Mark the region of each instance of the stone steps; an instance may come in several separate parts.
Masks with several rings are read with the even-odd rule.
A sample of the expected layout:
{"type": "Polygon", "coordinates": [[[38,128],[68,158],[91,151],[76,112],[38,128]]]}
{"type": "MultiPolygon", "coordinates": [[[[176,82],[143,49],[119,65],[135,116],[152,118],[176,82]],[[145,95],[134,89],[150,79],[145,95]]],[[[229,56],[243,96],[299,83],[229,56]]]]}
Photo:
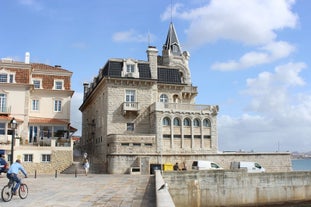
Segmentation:
{"type": "Polygon", "coordinates": [[[74,173],[80,174],[84,174],[85,172],[85,171],[81,163],[79,162],[73,162],[72,165],[67,168],[62,172],[60,173],[65,174],[76,174],[74,173]]]}

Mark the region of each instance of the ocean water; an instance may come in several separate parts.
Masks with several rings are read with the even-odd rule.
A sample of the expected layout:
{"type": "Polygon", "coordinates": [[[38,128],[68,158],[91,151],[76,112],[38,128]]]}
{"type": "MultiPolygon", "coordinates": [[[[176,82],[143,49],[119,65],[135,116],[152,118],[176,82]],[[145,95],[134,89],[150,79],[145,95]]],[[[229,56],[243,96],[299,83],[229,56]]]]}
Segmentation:
{"type": "Polygon", "coordinates": [[[292,167],[293,171],[311,171],[311,159],[295,159],[297,160],[292,160],[292,167]]]}

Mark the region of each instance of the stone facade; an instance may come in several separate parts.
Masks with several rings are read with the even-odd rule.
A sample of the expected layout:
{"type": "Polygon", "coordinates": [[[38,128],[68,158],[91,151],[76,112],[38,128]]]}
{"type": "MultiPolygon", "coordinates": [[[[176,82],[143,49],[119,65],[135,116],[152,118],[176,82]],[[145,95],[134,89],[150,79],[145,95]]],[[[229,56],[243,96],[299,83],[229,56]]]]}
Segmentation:
{"type": "MultiPolygon", "coordinates": [[[[139,169],[141,174],[149,174],[155,166],[156,169],[161,164],[178,162],[185,163],[189,169],[193,160],[204,159],[209,159],[209,156],[217,155],[218,151],[217,116],[219,109],[218,105],[199,105],[195,103],[195,98],[198,94],[197,87],[192,85],[189,63],[189,53],[181,50],[173,24],[171,24],[168,33],[162,52],[162,56],[158,55],[156,47],[149,46],[147,50],[147,61],[120,58],[109,59],[105,65],[101,68],[92,83],[84,83],[84,99],[80,109],[82,113],[82,134],[81,143],[84,150],[88,153],[93,170],[109,173],[131,173],[132,168],[139,169]]],[[[222,161],[220,157],[212,157],[217,160],[222,161]]]]}
{"type": "Polygon", "coordinates": [[[150,166],[162,163],[163,156],[170,155],[194,154],[199,153],[209,154],[217,152],[217,120],[218,106],[208,105],[195,105],[195,98],[197,94],[197,87],[192,86],[189,65],[188,67],[189,56],[188,52],[182,52],[173,26],[171,23],[166,42],[162,52],[162,56],[158,56],[158,50],[154,47],[148,47],[147,52],[148,61],[129,59],[109,59],[107,63],[99,72],[98,76],[94,78],[93,83],[84,83],[84,101],[80,108],[82,112],[82,137],[81,142],[85,150],[89,155],[93,166],[105,172],[112,173],[128,173],[132,167],[138,167],[143,172],[150,173],[150,166]]]}

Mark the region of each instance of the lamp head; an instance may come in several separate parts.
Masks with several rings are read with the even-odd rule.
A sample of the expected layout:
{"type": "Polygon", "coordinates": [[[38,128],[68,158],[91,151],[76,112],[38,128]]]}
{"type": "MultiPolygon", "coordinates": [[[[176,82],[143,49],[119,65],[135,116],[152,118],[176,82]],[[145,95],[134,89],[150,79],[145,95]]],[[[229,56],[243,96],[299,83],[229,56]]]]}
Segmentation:
{"type": "Polygon", "coordinates": [[[17,127],[17,122],[14,117],[13,117],[11,121],[10,120],[11,128],[12,129],[16,129],[17,127]]]}

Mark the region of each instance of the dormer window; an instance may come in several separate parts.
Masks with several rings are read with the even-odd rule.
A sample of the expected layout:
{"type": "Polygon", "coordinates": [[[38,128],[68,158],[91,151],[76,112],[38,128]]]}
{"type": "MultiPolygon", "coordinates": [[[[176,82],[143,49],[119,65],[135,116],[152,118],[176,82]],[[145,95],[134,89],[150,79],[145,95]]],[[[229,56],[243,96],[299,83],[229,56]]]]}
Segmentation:
{"type": "Polygon", "coordinates": [[[139,78],[139,75],[138,62],[132,59],[124,59],[122,70],[122,77],[135,78],[139,78]]]}
{"type": "Polygon", "coordinates": [[[1,73],[0,76],[0,82],[3,83],[13,83],[14,81],[14,75],[13,74],[1,73]]]}
{"type": "Polygon", "coordinates": [[[135,65],[133,64],[127,64],[127,73],[134,73],[135,71],[135,65]]]}
{"type": "Polygon", "coordinates": [[[61,80],[55,80],[54,83],[54,89],[57,90],[63,90],[63,81],[61,80]]]}
{"type": "Polygon", "coordinates": [[[33,84],[35,89],[40,89],[41,87],[41,80],[33,80],[33,84]]]}

